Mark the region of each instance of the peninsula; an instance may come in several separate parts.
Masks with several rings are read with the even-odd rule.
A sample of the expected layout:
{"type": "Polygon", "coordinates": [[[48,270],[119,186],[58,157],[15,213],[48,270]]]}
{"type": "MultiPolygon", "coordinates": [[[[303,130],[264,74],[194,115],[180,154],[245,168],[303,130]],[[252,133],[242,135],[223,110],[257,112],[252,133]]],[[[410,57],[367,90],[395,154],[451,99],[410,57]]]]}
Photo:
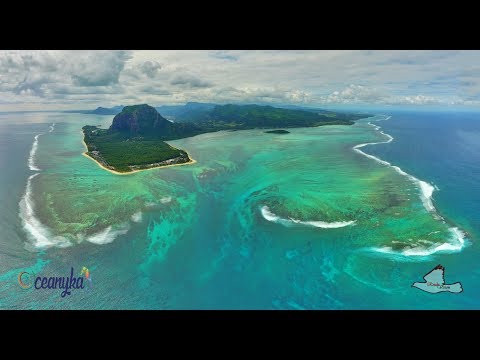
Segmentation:
{"type": "MultiPolygon", "coordinates": [[[[176,114],[167,116],[172,117],[167,120],[153,107],[146,104],[126,106],[113,118],[111,126],[107,129],[102,129],[95,126],[83,126],[84,140],[87,150],[84,154],[94,160],[105,169],[118,174],[124,174],[153,168],[189,164],[194,162],[186,151],[174,147],[165,142],[209,132],[224,130],[241,130],[259,128],[274,128],[313,127],[325,125],[351,125],[356,120],[367,116],[363,114],[353,114],[307,110],[276,108],[271,106],[249,105],[217,105],[199,106],[185,105],[183,112],[178,109],[164,108],[176,114]]],[[[274,130],[269,132],[278,133],[289,133],[285,130],[274,130]]]]}
{"type": "Polygon", "coordinates": [[[117,174],[124,174],[159,167],[189,164],[194,162],[186,151],[178,149],[166,143],[163,139],[170,138],[176,127],[169,121],[164,118],[153,108],[147,105],[138,105],[134,106],[126,106],[121,113],[115,116],[109,129],[103,129],[93,126],[83,126],[84,141],[87,148],[85,155],[93,159],[103,168],[117,174]]]}

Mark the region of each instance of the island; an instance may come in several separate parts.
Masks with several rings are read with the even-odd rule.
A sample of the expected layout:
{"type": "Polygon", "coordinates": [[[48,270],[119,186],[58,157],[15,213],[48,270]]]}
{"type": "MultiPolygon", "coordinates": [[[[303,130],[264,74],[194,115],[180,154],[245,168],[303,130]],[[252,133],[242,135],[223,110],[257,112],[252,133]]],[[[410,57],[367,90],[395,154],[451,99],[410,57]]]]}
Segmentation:
{"type": "MultiPolygon", "coordinates": [[[[276,108],[271,106],[251,105],[223,105],[188,103],[182,110],[174,106],[164,108],[171,118],[166,120],[154,107],[146,104],[126,106],[114,117],[111,125],[107,130],[88,125],[83,127],[84,142],[87,149],[84,155],[94,160],[103,168],[116,174],[125,174],[155,168],[191,164],[195,162],[185,150],[178,149],[165,142],[221,130],[240,130],[260,128],[309,127],[328,125],[351,125],[356,120],[367,116],[363,114],[343,113],[297,109],[276,108]]],[[[285,130],[270,130],[269,133],[284,134],[289,132],[285,130]]]]}
{"type": "Polygon", "coordinates": [[[290,132],[286,130],[280,129],[276,130],[273,130],[265,131],[265,133],[280,134],[289,134],[290,132]]]}
{"type": "Polygon", "coordinates": [[[123,106],[121,105],[119,106],[115,106],[111,108],[109,108],[99,107],[91,112],[92,114],[103,115],[115,115],[121,112],[123,108],[123,106]]]}
{"type": "Polygon", "coordinates": [[[114,106],[110,108],[100,107],[95,108],[97,109],[91,110],[65,110],[62,112],[69,113],[79,113],[83,114],[104,115],[116,115],[122,111],[123,107],[123,105],[118,105],[120,106],[114,106]]]}

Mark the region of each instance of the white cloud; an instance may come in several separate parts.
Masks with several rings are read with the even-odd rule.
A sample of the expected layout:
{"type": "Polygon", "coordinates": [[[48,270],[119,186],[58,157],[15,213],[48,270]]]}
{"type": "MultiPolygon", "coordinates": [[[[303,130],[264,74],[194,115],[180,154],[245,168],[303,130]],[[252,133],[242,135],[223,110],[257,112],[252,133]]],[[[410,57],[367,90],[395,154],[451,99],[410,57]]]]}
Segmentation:
{"type": "Polygon", "coordinates": [[[417,96],[407,96],[399,98],[397,103],[402,104],[425,105],[432,104],[437,104],[441,103],[441,101],[431,96],[419,95],[415,95],[417,96]]]}
{"type": "Polygon", "coordinates": [[[213,86],[213,84],[209,81],[203,80],[193,75],[189,74],[179,74],[174,76],[172,80],[170,82],[171,85],[178,85],[185,86],[191,88],[204,88],[213,86]]]}
{"type": "Polygon", "coordinates": [[[161,66],[158,62],[154,61],[145,61],[144,63],[140,65],[141,72],[143,73],[150,78],[154,78],[158,73],[158,72],[161,68],[161,66]]]}
{"type": "Polygon", "coordinates": [[[378,103],[383,101],[388,96],[375,89],[371,89],[364,86],[360,85],[351,84],[351,85],[339,91],[335,91],[327,96],[322,98],[321,97],[321,102],[338,104],[345,103],[378,103]]]}
{"type": "Polygon", "coordinates": [[[372,89],[359,85],[351,84],[351,85],[339,91],[335,91],[327,96],[321,97],[317,101],[321,103],[332,104],[388,104],[392,105],[396,104],[413,105],[419,105],[450,104],[461,104],[462,102],[457,99],[455,100],[446,101],[432,96],[428,96],[420,94],[403,96],[396,96],[384,91],[380,91],[374,88],[372,89]]]}
{"type": "Polygon", "coordinates": [[[477,105],[480,100],[480,51],[474,51],[0,51],[0,111],[10,104],[12,108],[21,107],[21,103],[37,104],[37,108],[57,105],[73,108],[87,108],[146,102],[156,105],[190,101],[283,103],[320,105],[325,104],[410,104],[421,105],[436,104],[477,105]]]}
{"type": "Polygon", "coordinates": [[[131,57],[130,52],[126,51],[96,51],[94,52],[83,52],[77,53],[73,61],[69,63],[69,71],[73,80],[73,84],[79,86],[106,86],[118,83],[120,73],[123,69],[126,61],[131,57]]]}

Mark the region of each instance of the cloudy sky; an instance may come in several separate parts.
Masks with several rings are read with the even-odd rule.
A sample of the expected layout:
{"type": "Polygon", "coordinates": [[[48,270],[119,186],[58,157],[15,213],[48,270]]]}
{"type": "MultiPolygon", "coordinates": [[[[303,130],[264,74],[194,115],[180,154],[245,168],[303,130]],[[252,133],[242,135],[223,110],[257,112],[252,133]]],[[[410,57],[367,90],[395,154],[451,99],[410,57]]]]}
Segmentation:
{"type": "Polygon", "coordinates": [[[89,109],[101,106],[127,105],[145,103],[157,106],[164,104],[181,104],[189,101],[313,105],[329,105],[340,104],[480,106],[480,51],[330,51],[0,51],[0,111],[68,109],[89,109]]]}

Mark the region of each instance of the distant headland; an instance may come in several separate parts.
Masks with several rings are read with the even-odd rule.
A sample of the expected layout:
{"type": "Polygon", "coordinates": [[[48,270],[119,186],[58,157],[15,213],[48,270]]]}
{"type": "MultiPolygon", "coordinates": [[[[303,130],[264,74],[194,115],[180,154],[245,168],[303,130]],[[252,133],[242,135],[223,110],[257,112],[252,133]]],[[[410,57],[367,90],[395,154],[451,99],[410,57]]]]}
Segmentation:
{"type": "MultiPolygon", "coordinates": [[[[191,164],[195,162],[186,151],[174,147],[165,142],[215,131],[226,130],[241,130],[259,128],[278,128],[311,127],[327,125],[352,125],[354,121],[370,115],[351,113],[340,113],[323,110],[288,109],[257,105],[222,105],[195,103],[188,103],[182,106],[164,106],[157,109],[146,104],[108,108],[101,108],[85,113],[106,115],[116,113],[111,125],[108,129],[101,129],[95,126],[83,126],[84,142],[88,150],[83,154],[97,162],[102,168],[117,174],[125,174],[155,168],[191,164]],[[165,114],[165,118],[156,110],[161,109],[165,114]]],[[[290,133],[285,130],[271,130],[265,132],[280,134],[290,133]]]]}
{"type": "Polygon", "coordinates": [[[265,133],[282,134],[289,134],[290,132],[286,130],[280,129],[276,130],[273,130],[265,131],[265,133]]]}

